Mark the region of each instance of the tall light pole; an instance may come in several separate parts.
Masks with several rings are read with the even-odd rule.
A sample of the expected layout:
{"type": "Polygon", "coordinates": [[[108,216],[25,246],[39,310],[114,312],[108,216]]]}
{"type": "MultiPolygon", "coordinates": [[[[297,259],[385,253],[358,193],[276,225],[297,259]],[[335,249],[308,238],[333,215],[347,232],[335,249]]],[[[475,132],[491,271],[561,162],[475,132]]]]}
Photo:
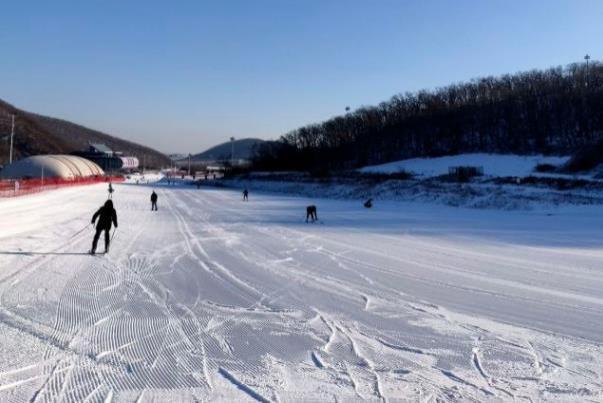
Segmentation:
{"type": "Polygon", "coordinates": [[[9,156],[9,164],[12,163],[13,151],[13,141],[15,126],[15,116],[13,113],[11,116],[11,122],[12,120],[11,127],[10,145],[9,156]]]}
{"type": "Polygon", "coordinates": [[[189,152],[188,157],[188,176],[192,175],[191,174],[191,155],[189,152]]]}
{"type": "Polygon", "coordinates": [[[235,137],[231,137],[230,139],[231,143],[231,167],[234,167],[234,145],[235,137]]]}
{"type": "Polygon", "coordinates": [[[591,131],[590,110],[588,101],[589,83],[589,61],[591,57],[587,53],[584,57],[586,64],[585,90],[585,96],[584,106],[586,118],[586,127],[587,135],[591,137],[592,133],[591,131]]]}
{"type": "Polygon", "coordinates": [[[587,54],[584,57],[585,62],[586,60],[586,84],[585,82],[586,87],[588,87],[589,81],[589,61],[591,57],[587,54]]]}

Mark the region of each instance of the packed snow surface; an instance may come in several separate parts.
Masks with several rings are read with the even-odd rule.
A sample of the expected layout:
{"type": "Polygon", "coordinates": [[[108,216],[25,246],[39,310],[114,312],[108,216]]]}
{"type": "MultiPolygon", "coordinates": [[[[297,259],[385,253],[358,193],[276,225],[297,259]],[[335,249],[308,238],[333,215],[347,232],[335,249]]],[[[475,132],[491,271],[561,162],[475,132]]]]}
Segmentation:
{"type": "Polygon", "coordinates": [[[427,401],[577,401],[603,401],[603,216],[598,207],[569,207],[548,211],[483,211],[413,203],[378,203],[369,211],[356,202],[250,194],[250,202],[242,202],[240,192],[154,185],[159,195],[159,212],[150,212],[150,186],[121,184],[113,195],[119,223],[109,255],[87,256],[92,236],[90,217],[106,198],[105,185],[66,189],[0,202],[0,402],[279,401],[365,401],[370,402],[427,401]],[[317,204],[319,223],[305,224],[305,206],[317,204]]]}
{"type": "Polygon", "coordinates": [[[369,173],[394,173],[402,171],[413,173],[420,176],[427,177],[437,176],[447,174],[450,167],[461,166],[479,166],[483,167],[484,175],[491,176],[512,176],[523,177],[531,175],[538,164],[551,164],[556,166],[564,164],[570,157],[564,157],[544,156],[540,155],[528,156],[497,154],[473,153],[475,154],[463,154],[431,158],[416,158],[398,161],[379,165],[364,167],[359,171],[369,173]]]}

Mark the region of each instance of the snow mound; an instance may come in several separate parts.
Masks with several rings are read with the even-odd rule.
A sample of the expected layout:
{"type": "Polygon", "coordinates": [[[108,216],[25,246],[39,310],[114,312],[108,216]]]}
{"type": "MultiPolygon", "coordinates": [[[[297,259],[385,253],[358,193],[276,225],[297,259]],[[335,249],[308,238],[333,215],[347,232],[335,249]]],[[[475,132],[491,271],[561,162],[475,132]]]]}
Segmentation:
{"type": "Polygon", "coordinates": [[[133,173],[135,174],[127,175],[125,183],[153,183],[161,181],[165,176],[161,173],[147,173],[143,174],[139,173],[133,173]]]}
{"type": "Polygon", "coordinates": [[[450,167],[457,166],[479,166],[483,167],[484,175],[491,176],[515,176],[522,177],[531,175],[538,164],[544,164],[561,165],[568,161],[569,157],[561,157],[537,155],[527,156],[523,156],[508,154],[496,154],[475,153],[471,154],[461,154],[457,155],[432,158],[416,158],[397,161],[379,165],[363,167],[359,171],[365,173],[387,173],[389,174],[404,171],[412,173],[419,176],[428,177],[432,177],[447,174],[450,167]]]}

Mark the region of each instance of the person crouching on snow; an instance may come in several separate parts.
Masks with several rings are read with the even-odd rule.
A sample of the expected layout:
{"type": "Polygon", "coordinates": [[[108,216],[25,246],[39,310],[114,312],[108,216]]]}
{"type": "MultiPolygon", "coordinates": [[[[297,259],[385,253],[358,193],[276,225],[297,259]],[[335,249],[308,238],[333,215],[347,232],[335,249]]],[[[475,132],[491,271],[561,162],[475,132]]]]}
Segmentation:
{"type": "Polygon", "coordinates": [[[105,253],[108,253],[110,244],[110,230],[113,223],[116,229],[118,227],[116,210],[114,208],[111,200],[107,200],[103,206],[93,215],[91,222],[94,225],[98,216],[98,221],[96,227],[96,231],[90,252],[91,254],[95,254],[98,242],[101,232],[105,231],[105,253]]]}
{"type": "Polygon", "coordinates": [[[306,211],[307,215],[306,216],[306,224],[310,218],[314,223],[317,219],[318,221],[317,214],[317,209],[315,205],[309,205],[311,206],[307,206],[306,211]]]}

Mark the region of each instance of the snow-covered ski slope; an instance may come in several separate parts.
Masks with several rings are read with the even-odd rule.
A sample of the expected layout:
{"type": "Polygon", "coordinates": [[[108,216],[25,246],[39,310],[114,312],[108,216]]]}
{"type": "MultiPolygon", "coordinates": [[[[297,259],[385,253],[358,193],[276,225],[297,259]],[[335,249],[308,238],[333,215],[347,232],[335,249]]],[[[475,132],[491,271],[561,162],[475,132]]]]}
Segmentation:
{"type": "Polygon", "coordinates": [[[356,202],[296,198],[250,193],[250,202],[243,202],[238,191],[158,187],[159,212],[150,212],[150,186],[116,185],[114,200],[120,223],[109,255],[87,256],[93,234],[88,221],[107,195],[104,185],[67,189],[0,202],[0,402],[274,401],[279,402],[322,401],[402,402],[407,401],[516,401],[603,402],[603,215],[598,207],[519,212],[474,210],[407,203],[379,203],[369,211],[356,202]],[[305,224],[305,206],[311,202],[318,206],[319,224],[305,224]]]}
{"type": "Polygon", "coordinates": [[[420,177],[430,177],[448,174],[450,167],[461,166],[477,166],[482,168],[485,176],[514,176],[523,177],[535,174],[535,169],[538,164],[551,164],[555,166],[560,166],[567,162],[570,157],[560,157],[537,155],[526,156],[524,155],[502,154],[469,153],[448,156],[429,158],[414,158],[361,168],[359,172],[370,173],[384,173],[389,174],[404,171],[409,172],[420,177]]]}

